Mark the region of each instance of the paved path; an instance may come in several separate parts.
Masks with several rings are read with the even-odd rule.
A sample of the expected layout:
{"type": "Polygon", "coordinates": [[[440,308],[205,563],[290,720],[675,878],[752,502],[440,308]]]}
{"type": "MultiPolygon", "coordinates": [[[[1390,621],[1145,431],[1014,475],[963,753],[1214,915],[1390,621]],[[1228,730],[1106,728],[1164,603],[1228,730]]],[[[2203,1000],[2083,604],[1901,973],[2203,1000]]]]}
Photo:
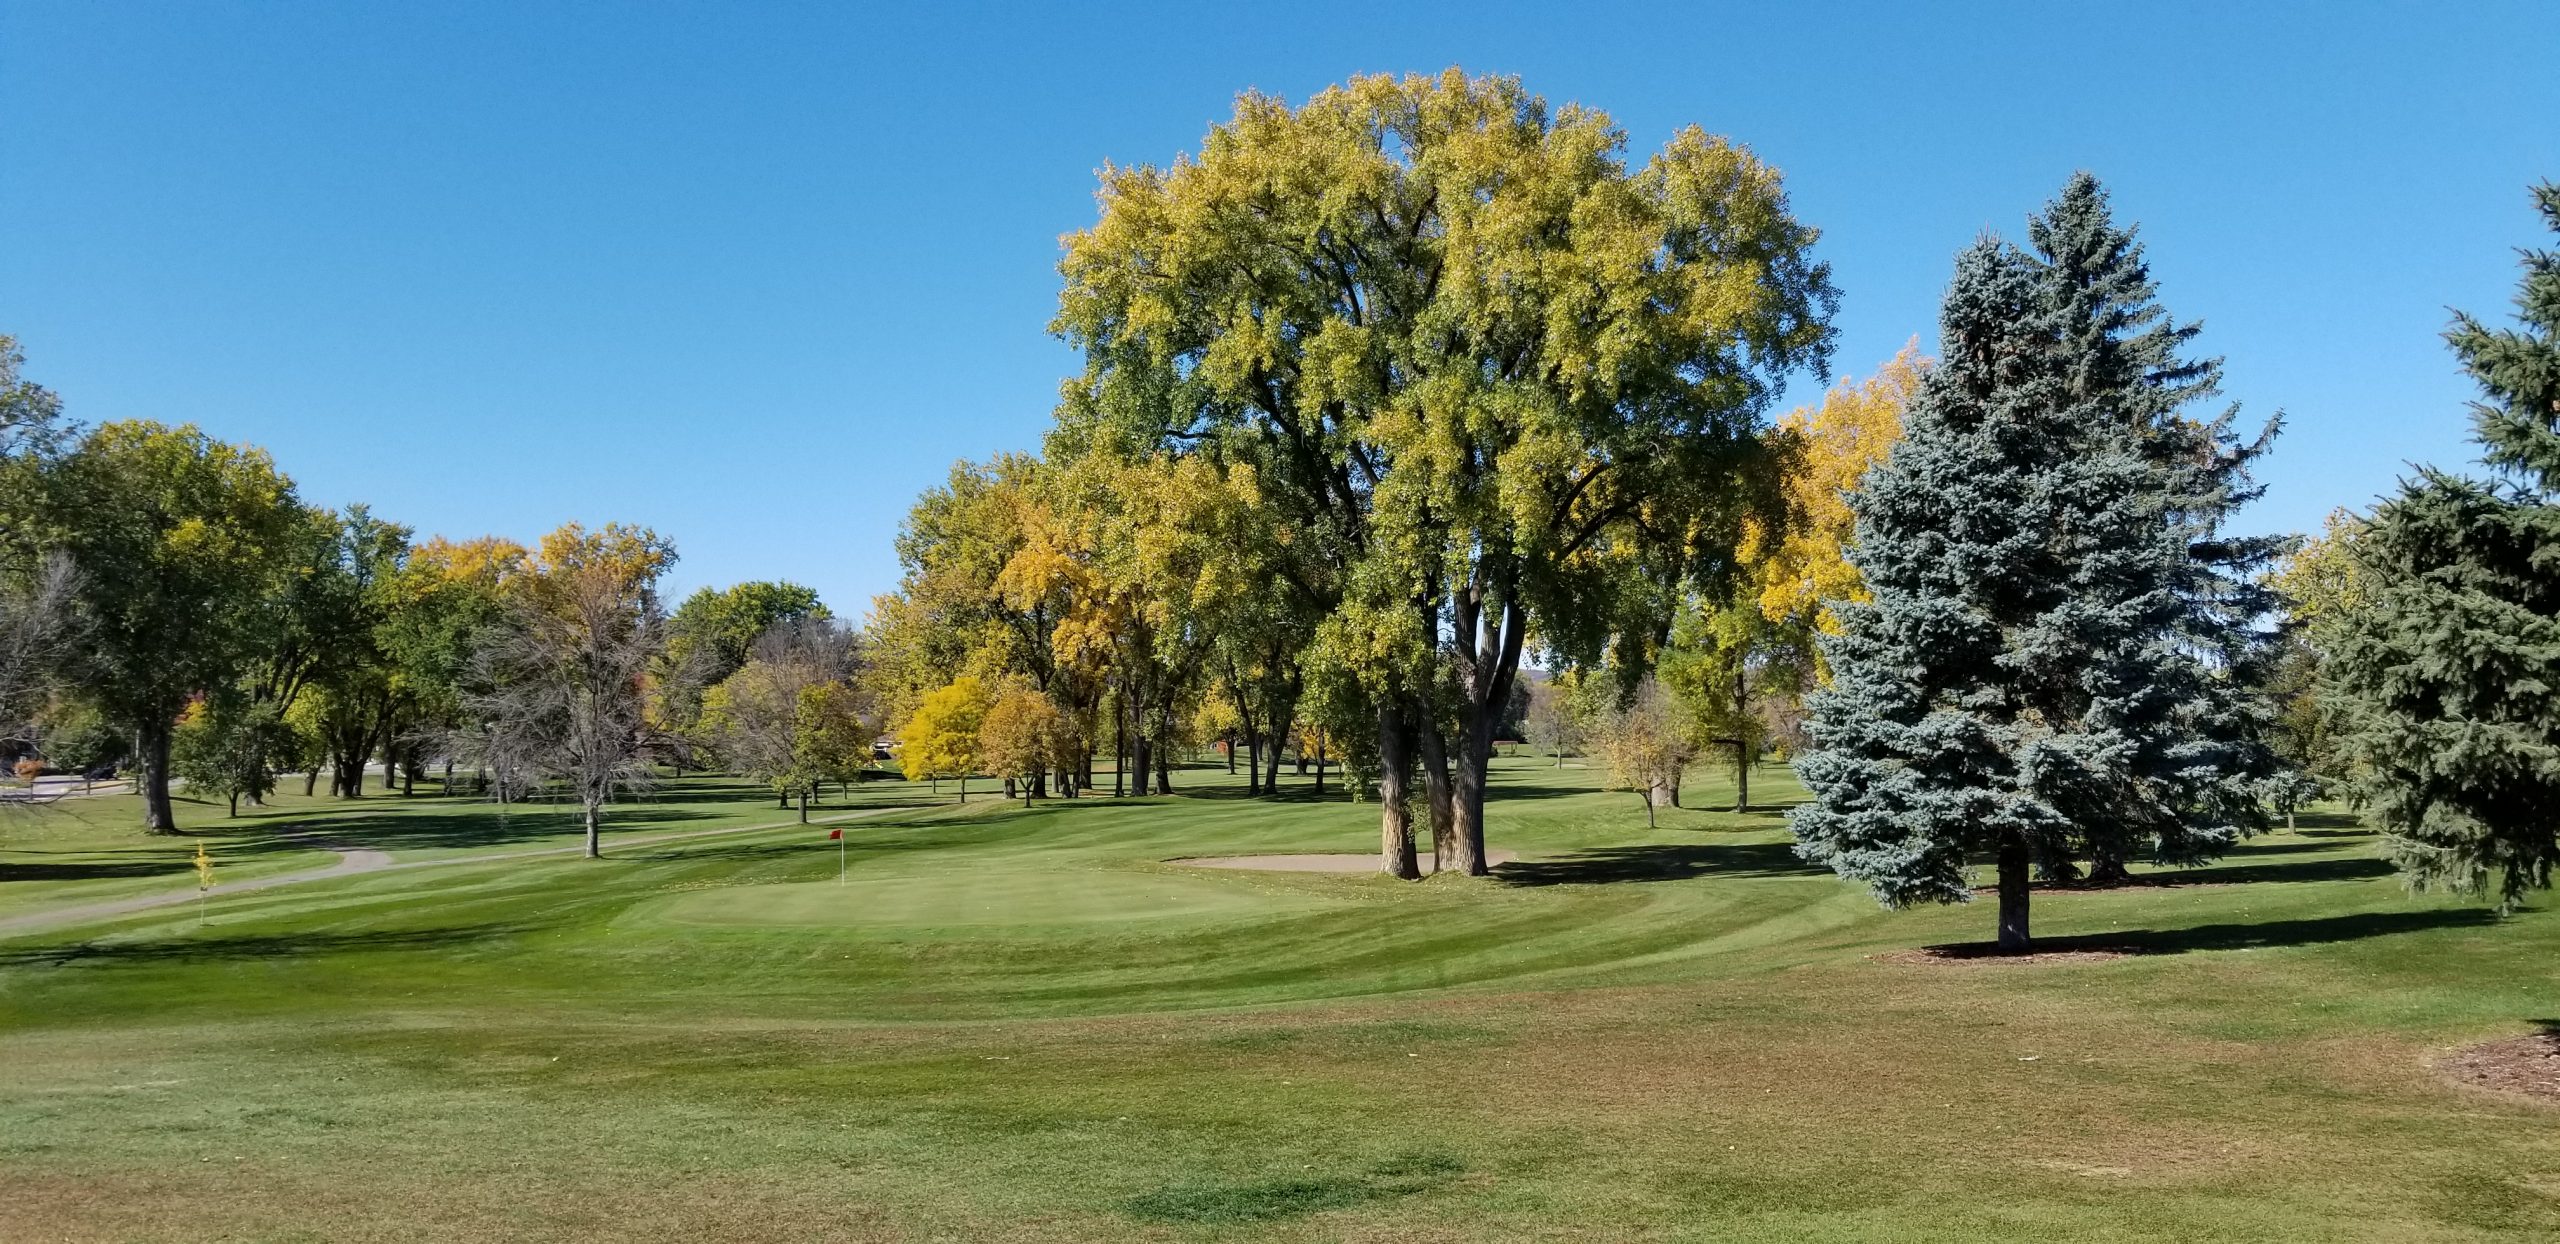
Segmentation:
{"type": "MultiPolygon", "coordinates": [[[[582,854],[584,842],[562,847],[516,849],[400,862],[384,851],[341,846],[309,831],[284,836],[302,839],[338,852],[337,862],[324,867],[218,884],[204,892],[207,897],[247,892],[368,872],[464,865],[520,858],[582,854]]],[[[0,919],[0,938],[186,903],[199,897],[197,890],[189,889],[60,907],[0,919]]],[[[611,840],[605,844],[609,850],[675,841],[794,828],[804,824],[796,819],[746,826],[664,833],[611,840]]],[[[877,808],[810,818],[808,825],[838,823],[905,809],[877,808]]]]}

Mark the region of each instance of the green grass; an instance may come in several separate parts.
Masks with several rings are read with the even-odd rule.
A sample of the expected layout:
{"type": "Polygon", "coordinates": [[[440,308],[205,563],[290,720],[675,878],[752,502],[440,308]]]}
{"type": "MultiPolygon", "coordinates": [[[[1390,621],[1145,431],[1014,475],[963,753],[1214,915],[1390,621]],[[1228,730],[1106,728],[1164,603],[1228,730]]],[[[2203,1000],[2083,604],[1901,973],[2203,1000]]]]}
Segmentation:
{"type": "MultiPolygon", "coordinates": [[[[562,809],[508,815],[467,800],[284,801],[235,823],[196,808],[225,876],[328,860],[309,841],[382,849],[419,866],[215,898],[201,928],[190,906],[0,938],[0,1238],[1172,1240],[2495,1240],[2560,1234],[2560,1111],[2446,1087],[2425,1066],[2432,1051],[2560,1016],[2560,920],[2402,893],[2350,817],[2323,815],[2165,887],[2036,895],[2038,937],[2153,951],[2108,963],[1907,964],[1893,951],[1988,934],[1985,906],[1894,913],[1791,856],[1776,809],[1802,792],[1764,771],[1754,812],[1671,811],[1650,831],[1633,797],[1596,792],[1589,771],[1508,760],[1498,768],[1491,842],[1523,857],[1492,880],[1194,870],[1177,856],[1372,849],[1375,808],[1334,799],[1245,800],[1221,771],[1189,770],[1175,798],[955,807],[905,783],[874,783],[820,811],[845,820],[847,881],[823,828],[785,827],[648,843],[650,836],[791,820],[757,791],[696,778],[618,814],[605,861],[513,853],[576,841],[562,809]]],[[[0,916],[187,884],[192,840],[150,841],[122,826],[130,800],[32,810],[0,825],[0,916]]],[[[1729,801],[1730,786],[1699,770],[1691,803],[1729,801]]]]}

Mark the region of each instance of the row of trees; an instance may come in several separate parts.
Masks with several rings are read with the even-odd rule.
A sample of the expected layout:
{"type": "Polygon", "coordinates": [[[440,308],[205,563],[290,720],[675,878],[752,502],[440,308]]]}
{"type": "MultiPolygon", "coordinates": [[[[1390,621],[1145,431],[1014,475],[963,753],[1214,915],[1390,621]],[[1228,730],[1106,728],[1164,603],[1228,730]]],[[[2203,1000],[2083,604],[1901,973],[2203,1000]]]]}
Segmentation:
{"type": "Polygon", "coordinates": [[[339,512],[306,504],[264,451],[220,442],[193,428],[132,421],[83,430],[66,421],[58,397],[23,377],[15,343],[0,337],[0,666],[0,714],[10,750],[79,771],[119,765],[133,770],[149,831],[175,832],[172,779],[231,805],[262,801],[288,773],[343,799],[361,797],[376,762],[385,788],[405,792],[437,765],[449,790],[458,764],[501,800],[547,791],[577,800],[595,853],[603,808],[616,793],[647,784],[657,766],[697,763],[706,753],[805,801],[819,782],[850,780],[871,757],[874,721],[855,685],[860,646],[805,587],[762,582],[697,593],[669,618],[656,587],[676,555],[671,543],[645,528],[564,526],[530,547],[502,539],[423,539],[357,505],[339,512]]]}

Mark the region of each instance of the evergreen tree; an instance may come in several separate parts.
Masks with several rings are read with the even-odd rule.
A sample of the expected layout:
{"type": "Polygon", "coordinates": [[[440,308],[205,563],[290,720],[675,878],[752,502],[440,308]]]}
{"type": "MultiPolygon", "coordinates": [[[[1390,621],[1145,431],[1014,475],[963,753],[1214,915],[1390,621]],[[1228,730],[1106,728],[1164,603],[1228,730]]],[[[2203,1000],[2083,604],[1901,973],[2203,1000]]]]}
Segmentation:
{"type": "MultiPolygon", "coordinates": [[[[2218,395],[2222,360],[2184,355],[2200,326],[2175,321],[2161,305],[2136,233],[2113,223],[2106,193],[2094,177],[2081,171],[2028,227],[2029,247],[2045,291],[2066,397],[2101,422],[2085,431],[2092,440],[2118,441],[2146,465],[2171,544],[2143,547],[2149,582],[2135,591],[2146,603],[2118,613],[2114,632],[2090,635],[2089,648],[2117,664],[2116,678],[2091,678],[2080,717],[2102,722],[2133,743],[2090,802],[2068,809],[2079,829],[2093,882],[2119,882],[2137,852],[2167,863],[2197,863],[2226,849],[2237,833],[2265,827],[2259,801],[2281,764],[2270,747],[2274,705],[2267,691],[2281,657],[2280,634],[2266,624],[2280,603],[2265,573],[2294,543],[2289,536],[2236,536],[2223,529],[2234,512],[2263,493],[2248,470],[2273,442],[2281,420],[2272,420],[2246,443],[2236,435],[2236,406],[2208,420],[2189,417],[2187,408],[2218,395]]],[[[2069,860],[2054,860],[2050,870],[2066,877],[2078,871],[2069,860]]]]}
{"type": "MultiPolygon", "coordinates": [[[[2494,329],[2458,314],[2447,340],[2487,399],[2473,405],[2476,437],[2495,479],[2481,482],[2427,469],[2379,508],[2354,548],[2368,593],[2345,617],[2325,671],[2341,712],[2345,747],[2363,768],[2377,816],[2391,837],[2393,855],[2411,884],[2476,892],[2496,872],[2505,904],[2549,883],[2560,835],[2550,810],[2560,806],[2560,571],[2560,349],[2560,254],[2527,250],[2518,304],[2520,328],[2494,329]]],[[[2560,184],[2544,183],[2533,192],[2547,226],[2560,232],[2560,184]]]]}
{"type": "Polygon", "coordinates": [[[1874,599],[1840,604],[1841,633],[1824,642],[1835,683],[1811,702],[1813,747],[1799,767],[1815,798],[1793,816],[1800,854],[1872,886],[1888,905],[1967,899],[1966,861],[1987,853],[1998,865],[2001,947],[2027,948],[2029,871],[2075,877],[2082,857],[2115,874],[2136,851],[2177,863],[2207,858],[2265,819],[2256,797],[2272,767],[2261,684],[2269,646],[2259,624],[2273,599],[2251,579],[2282,542],[2226,538],[2222,522],[2254,493],[2246,468],[2267,441],[2239,444],[2228,413],[2210,422],[2185,418],[2181,407],[2211,393],[2219,364],[2179,356],[2193,332],[2158,309],[2138,245],[2107,219],[2104,193],[2084,175],[2032,225],[2033,256],[1986,239],[1962,255],[1941,316],[1945,362],[1922,381],[1899,442],[1853,500],[1858,522],[1853,561],[1874,599]]]}

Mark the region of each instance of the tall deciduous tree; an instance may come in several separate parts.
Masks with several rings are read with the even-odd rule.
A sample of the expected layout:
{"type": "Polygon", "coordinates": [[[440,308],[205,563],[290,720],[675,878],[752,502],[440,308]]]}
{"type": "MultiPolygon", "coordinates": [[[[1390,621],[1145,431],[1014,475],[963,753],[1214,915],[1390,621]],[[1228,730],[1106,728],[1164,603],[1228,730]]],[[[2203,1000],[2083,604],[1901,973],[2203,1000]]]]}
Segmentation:
{"type": "MultiPolygon", "coordinates": [[[[2346,748],[2367,774],[2366,787],[2404,876],[2416,884],[2472,891],[2494,884],[2510,906],[2532,888],[2548,886],[2560,846],[2560,670],[2560,392],[2560,253],[2527,250],[2514,327],[2496,328],[2458,314],[2447,340],[2483,395],[2473,407],[2474,433],[2493,479],[2479,482],[2428,469],[2379,508],[2353,547],[2371,597],[2345,610],[2327,672],[2343,710],[2346,748]]],[[[2534,199],[2547,227],[2560,233],[2560,183],[2536,186],[2534,199]]]]}
{"type": "Polygon", "coordinates": [[[99,427],[48,472],[40,506],[44,538],[69,554],[78,572],[75,602],[88,621],[77,678],[85,695],[135,738],[146,827],[157,834],[177,832],[169,794],[171,733],[192,695],[205,688],[227,686],[240,676],[260,649],[266,602],[281,590],[295,530],[307,518],[290,484],[264,451],[217,442],[191,426],[174,428],[151,422],[119,422],[99,427]]]}
{"type": "Polygon", "coordinates": [[[1454,868],[1481,873],[1484,766],[1531,628],[1576,655],[1636,629],[1624,606],[1666,602],[1624,590],[1631,576],[1675,581],[1686,571],[1688,516],[1756,446],[1755,423],[1787,371],[1824,358],[1831,287],[1771,170],[1738,146],[1690,129],[1637,169],[1626,165],[1623,135],[1605,115],[1576,105],[1554,110],[1509,78],[1469,78],[1454,70],[1435,77],[1359,78],[1293,109],[1271,96],[1246,95],[1198,156],[1169,168],[1106,169],[1100,222],[1070,240],[1058,330],[1087,352],[1070,415],[1110,421],[1138,445],[1250,459],[1332,573],[1317,588],[1317,659],[1349,667],[1327,681],[1324,704],[1373,707],[1385,869],[1414,876],[1406,782],[1417,761],[1430,772],[1454,868]]]}
{"type": "Polygon", "coordinates": [[[482,631],[465,709],[480,751],[498,767],[502,792],[515,774],[562,783],[581,804],[587,857],[601,857],[601,814],[616,792],[647,785],[646,679],[663,641],[664,615],[654,584],[676,555],[671,544],[647,529],[612,524],[592,532],[573,522],[544,537],[522,574],[511,581],[510,607],[501,623],[482,631]]]}

